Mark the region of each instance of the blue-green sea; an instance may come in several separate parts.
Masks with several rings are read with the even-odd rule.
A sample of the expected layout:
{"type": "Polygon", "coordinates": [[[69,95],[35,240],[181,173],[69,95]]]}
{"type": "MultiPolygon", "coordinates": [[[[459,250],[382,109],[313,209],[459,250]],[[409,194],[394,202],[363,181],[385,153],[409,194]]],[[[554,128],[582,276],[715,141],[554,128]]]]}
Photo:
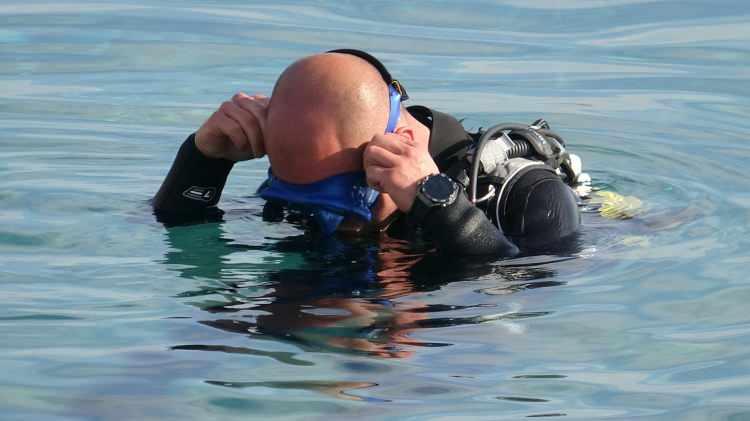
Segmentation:
{"type": "Polygon", "coordinates": [[[306,1],[154,0],[36,1],[2,0],[0,10],[0,420],[326,419],[491,420],[548,417],[575,419],[749,420],[750,410],[750,4],[745,0],[648,0],[306,1]],[[641,200],[633,219],[603,218],[593,206],[584,208],[581,247],[576,253],[477,262],[441,257],[399,241],[316,241],[292,224],[263,222],[263,201],[253,194],[268,170],[265,158],[236,165],[222,197],[223,221],[168,228],[154,220],[148,202],[162,182],[182,141],[236,91],[270,94],[278,73],[299,57],[335,48],[362,48],[379,57],[408,88],[412,104],[424,104],[459,117],[470,130],[505,121],[531,122],[543,116],[581,158],[597,189],[641,200]]]}

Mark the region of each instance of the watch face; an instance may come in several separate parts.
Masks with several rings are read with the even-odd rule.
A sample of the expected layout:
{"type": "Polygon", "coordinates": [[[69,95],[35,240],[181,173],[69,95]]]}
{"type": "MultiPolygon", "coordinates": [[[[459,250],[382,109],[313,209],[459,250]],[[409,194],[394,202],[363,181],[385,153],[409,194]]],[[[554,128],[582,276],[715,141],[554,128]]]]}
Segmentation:
{"type": "Polygon", "coordinates": [[[449,202],[456,189],[455,183],[448,177],[442,174],[438,174],[427,179],[423,186],[423,193],[433,201],[439,203],[449,202]]]}

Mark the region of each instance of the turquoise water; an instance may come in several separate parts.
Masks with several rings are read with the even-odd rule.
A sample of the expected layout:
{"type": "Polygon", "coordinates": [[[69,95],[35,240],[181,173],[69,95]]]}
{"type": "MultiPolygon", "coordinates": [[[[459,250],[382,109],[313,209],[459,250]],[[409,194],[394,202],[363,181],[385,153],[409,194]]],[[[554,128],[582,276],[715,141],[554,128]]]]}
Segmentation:
{"type": "Polygon", "coordinates": [[[245,419],[249,418],[498,419],[551,416],[573,419],[750,419],[750,281],[747,276],[750,216],[748,122],[750,112],[750,6],[744,1],[581,0],[575,1],[270,2],[265,4],[223,1],[46,2],[6,0],[0,4],[0,388],[0,419],[245,419]],[[378,55],[408,87],[413,100],[462,117],[469,128],[545,117],[583,158],[598,187],[641,198],[645,213],[630,221],[612,221],[587,212],[583,249],[575,256],[541,256],[482,264],[437,261],[398,243],[313,244],[292,225],[262,223],[262,202],[251,195],[267,169],[265,161],[243,163],[234,169],[222,200],[225,222],[167,229],[154,221],[146,202],[158,188],[181,141],[235,90],[269,93],[278,73],[293,60],[307,54],[340,47],[364,48],[378,55]]]}

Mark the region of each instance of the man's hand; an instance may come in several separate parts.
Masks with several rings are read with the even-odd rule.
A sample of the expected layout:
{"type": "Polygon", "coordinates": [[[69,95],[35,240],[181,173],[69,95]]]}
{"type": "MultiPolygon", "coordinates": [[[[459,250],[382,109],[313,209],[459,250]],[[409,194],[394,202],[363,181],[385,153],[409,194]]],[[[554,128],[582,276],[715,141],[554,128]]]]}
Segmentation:
{"type": "Polygon", "coordinates": [[[427,176],[439,172],[436,164],[430,155],[426,145],[419,145],[415,142],[412,131],[408,129],[399,130],[393,134],[376,135],[367,145],[364,152],[364,168],[366,172],[368,184],[380,192],[389,194],[398,207],[403,212],[408,212],[411,208],[417,193],[417,183],[427,176]]]}
{"type": "Polygon", "coordinates": [[[240,91],[232,97],[231,101],[224,102],[204,123],[196,132],[195,143],[198,149],[206,156],[210,158],[221,158],[233,161],[242,161],[265,156],[264,134],[269,98],[261,95],[250,96],[240,91]]]}

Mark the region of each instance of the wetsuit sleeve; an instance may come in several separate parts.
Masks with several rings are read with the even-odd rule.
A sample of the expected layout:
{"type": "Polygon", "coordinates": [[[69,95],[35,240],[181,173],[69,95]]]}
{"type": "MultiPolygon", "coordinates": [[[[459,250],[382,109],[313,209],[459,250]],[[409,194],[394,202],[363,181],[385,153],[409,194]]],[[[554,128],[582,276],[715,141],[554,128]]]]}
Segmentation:
{"type": "Polygon", "coordinates": [[[503,233],[503,232],[488,219],[483,212],[472,204],[462,191],[451,206],[433,208],[424,218],[421,224],[423,231],[429,235],[436,244],[440,252],[455,255],[493,255],[499,257],[510,257],[519,254],[519,249],[503,233]]]}
{"type": "Polygon", "coordinates": [[[209,213],[219,212],[216,207],[230,171],[235,163],[229,160],[208,158],[199,151],[195,144],[195,135],[191,134],[185,141],[180,148],[169,172],[161,187],[151,202],[155,213],[160,220],[165,220],[179,218],[183,219],[192,217],[199,218],[209,213]]]}

